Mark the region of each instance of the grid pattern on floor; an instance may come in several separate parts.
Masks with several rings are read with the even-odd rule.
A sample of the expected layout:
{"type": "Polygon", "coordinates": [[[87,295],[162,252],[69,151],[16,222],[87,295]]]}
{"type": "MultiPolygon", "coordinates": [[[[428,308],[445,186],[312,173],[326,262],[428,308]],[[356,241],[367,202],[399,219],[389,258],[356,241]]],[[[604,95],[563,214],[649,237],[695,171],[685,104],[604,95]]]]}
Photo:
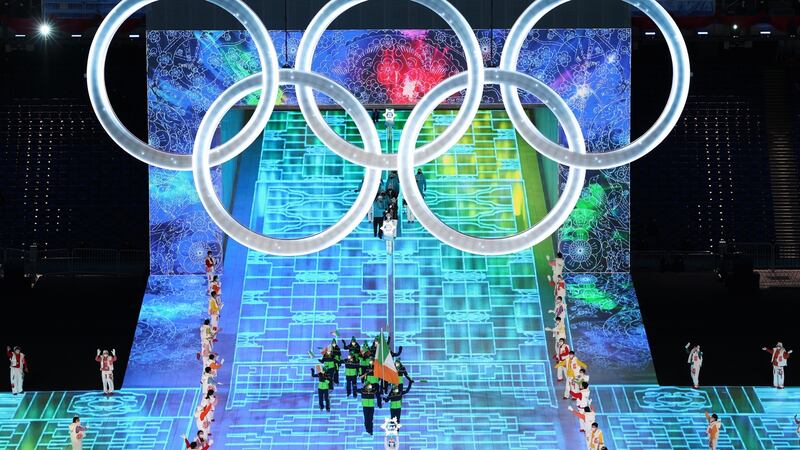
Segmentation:
{"type": "MultiPolygon", "coordinates": [[[[373,236],[373,226],[365,221],[343,242],[321,253],[297,258],[277,258],[249,252],[247,256],[233,376],[223,423],[237,422],[224,430],[227,448],[322,445],[328,447],[371,448],[379,441],[363,433],[360,405],[354,400],[344,398],[343,386],[333,390],[333,415],[316,412],[314,385],[308,371],[317,363],[306,354],[328,344],[334,329],[347,339],[371,340],[387,324],[387,287],[394,287],[394,346],[403,346],[402,357],[414,378],[419,380],[405,404],[403,437],[408,445],[428,448],[485,447],[558,448],[559,426],[537,413],[555,407],[555,396],[548,387],[550,375],[532,250],[500,258],[469,255],[444,245],[416,224],[403,223],[393,258],[387,256],[384,242],[373,236]]],[[[317,232],[341,216],[353,201],[364,170],[332,154],[311,134],[299,112],[274,113],[264,139],[250,225],[264,234],[289,238],[317,232]]],[[[441,218],[461,231],[491,238],[519,232],[530,225],[516,135],[503,111],[482,111],[459,144],[445,155],[422,168],[428,180],[426,201],[441,218]]],[[[428,121],[419,143],[428,142],[451,122],[455,112],[436,112],[428,121]]],[[[351,142],[361,143],[351,122],[334,111],[325,113],[330,124],[351,142]]],[[[401,111],[397,128],[401,128],[407,114],[401,111]]]]}

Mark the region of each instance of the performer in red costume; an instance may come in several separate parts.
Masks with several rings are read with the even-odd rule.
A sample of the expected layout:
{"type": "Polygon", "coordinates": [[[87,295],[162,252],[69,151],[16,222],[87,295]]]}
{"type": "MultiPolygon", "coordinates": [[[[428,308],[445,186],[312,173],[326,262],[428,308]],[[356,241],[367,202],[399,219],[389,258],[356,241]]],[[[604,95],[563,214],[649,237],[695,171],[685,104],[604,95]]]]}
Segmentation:
{"type": "Polygon", "coordinates": [[[114,381],[113,377],[114,363],[117,359],[115,353],[115,349],[112,349],[110,356],[108,350],[103,350],[101,356],[101,350],[97,349],[96,361],[99,362],[104,393],[107,395],[113,395],[114,389],[114,381]]]}
{"type": "Polygon", "coordinates": [[[28,372],[27,362],[24,354],[19,346],[15,346],[12,351],[11,347],[7,346],[7,353],[10,363],[10,374],[11,392],[15,395],[23,393],[23,388],[24,374],[28,372]]]}
{"type": "Polygon", "coordinates": [[[550,328],[545,328],[545,331],[551,332],[554,340],[554,345],[557,349],[559,343],[562,339],[566,341],[566,330],[564,322],[561,318],[555,316],[555,322],[554,327],[550,328]]]}
{"type": "Polygon", "coordinates": [[[211,251],[208,251],[204,263],[208,282],[211,283],[215,274],[217,262],[213,256],[211,251]]]}
{"type": "Polygon", "coordinates": [[[794,351],[792,350],[786,351],[783,347],[782,343],[778,342],[775,348],[769,349],[765,347],[761,349],[771,354],[771,360],[773,368],[773,386],[778,389],[784,389],[784,385],[785,369],[789,355],[794,351]]]}
{"type": "MultiPolygon", "coordinates": [[[[565,339],[561,338],[558,340],[558,344],[556,348],[556,353],[552,356],[556,362],[557,381],[561,381],[564,380],[566,372],[566,364],[562,362],[566,359],[570,352],[570,347],[566,343],[565,339]]],[[[567,398],[566,396],[563,398],[567,398]]]]}
{"type": "Polygon", "coordinates": [[[561,297],[562,299],[566,298],[566,284],[564,280],[562,275],[558,275],[554,277],[548,276],[549,283],[554,289],[554,297],[561,297]]]}
{"type": "Polygon", "coordinates": [[[548,264],[552,269],[552,277],[555,278],[562,275],[564,266],[564,261],[562,252],[558,252],[555,259],[550,260],[550,255],[547,255],[548,264]]]}

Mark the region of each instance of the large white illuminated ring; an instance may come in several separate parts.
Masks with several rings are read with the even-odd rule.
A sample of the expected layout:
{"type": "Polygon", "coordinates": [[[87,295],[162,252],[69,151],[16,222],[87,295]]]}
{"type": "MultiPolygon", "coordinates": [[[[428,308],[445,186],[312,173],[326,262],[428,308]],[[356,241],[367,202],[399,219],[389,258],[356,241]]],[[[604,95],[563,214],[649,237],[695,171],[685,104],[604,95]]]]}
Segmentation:
{"type": "MultiPolygon", "coordinates": [[[[401,134],[398,150],[398,170],[401,189],[413,214],[424,228],[441,241],[462,251],[484,255],[503,255],[525,250],[540,242],[552,234],[566,221],[579,199],[585,178],[586,169],[571,167],[561,196],[556,204],[540,222],[521,233],[501,238],[480,238],[464,234],[448,226],[435,215],[426,204],[417,186],[414,174],[414,151],[419,134],[426,119],[443,100],[467,86],[466,73],[461,73],[444,81],[441,85],[446,85],[449,90],[439,90],[435,97],[433,90],[424,96],[410,114],[401,134]]],[[[520,88],[533,94],[549,107],[563,128],[570,149],[578,155],[585,154],[586,150],[579,123],[565,101],[547,85],[525,74],[497,69],[486,69],[486,82],[510,87],[514,89],[520,88]]],[[[530,137],[529,144],[538,149],[548,139],[536,130],[530,137]]]]}
{"type": "MultiPolygon", "coordinates": [[[[251,230],[237,221],[226,211],[216,194],[210,173],[209,152],[216,129],[228,110],[246,96],[260,89],[261,74],[254,74],[234,84],[213,102],[200,124],[195,141],[192,157],[192,168],[195,185],[201,202],[214,222],[229,236],[249,248],[273,255],[296,256],[318,252],[338,243],[362,222],[370,209],[380,187],[381,173],[380,169],[366,168],[362,187],[355,202],[341,219],[330,227],[318,234],[298,239],[284,239],[268,237],[251,230]]],[[[362,136],[366,152],[379,154],[381,150],[379,137],[368,113],[355,97],[340,85],[322,75],[282,68],[279,72],[279,84],[293,84],[321,91],[340,105],[350,114],[362,136]]]]}
{"type": "MultiPolygon", "coordinates": [[[[431,161],[444,153],[458,141],[471,124],[477,113],[482,98],[484,79],[482,54],[476,36],[466,20],[451,4],[444,0],[412,0],[430,9],[437,14],[451,26],[462,46],[467,64],[466,83],[462,88],[466,88],[466,93],[459,112],[452,123],[433,141],[419,148],[414,154],[415,164],[420,165],[431,161]]],[[[394,170],[398,169],[397,154],[374,154],[366,152],[337,135],[322,118],[311,89],[304,87],[297,87],[297,98],[299,106],[311,129],[327,147],[348,161],[367,167],[394,170]]],[[[302,38],[297,53],[295,67],[298,71],[308,72],[312,71],[312,61],[314,52],[323,33],[336,18],[348,9],[367,0],[332,0],[323,7],[312,20],[302,38]]]]}
{"type": "MultiPolygon", "coordinates": [[[[687,48],[678,27],[663,7],[655,0],[623,0],[642,11],[658,26],[665,38],[670,52],[673,70],[671,90],[666,107],[658,119],[650,129],[632,143],[619,149],[607,152],[582,154],[571,152],[559,145],[552,143],[536,148],[544,155],[562,164],[588,169],[606,169],[629,163],[644,156],[651,151],[666,138],[678,121],[687,100],[690,82],[690,66],[687,48]]],[[[502,53],[500,68],[507,71],[516,71],[517,64],[522,47],[529,33],[542,17],[558,6],[571,0],[536,0],[524,11],[510,31],[502,53]]],[[[525,114],[517,89],[507,85],[500,85],[505,107],[513,124],[522,137],[527,138],[536,129],[525,114]]]]}
{"type": "MultiPolygon", "coordinates": [[[[109,100],[106,88],[104,72],[107,52],[114,35],[124,21],[141,8],[158,0],[122,0],[111,10],[98,29],[89,51],[87,66],[87,85],[92,106],[100,122],[111,138],[124,150],[138,159],[152,166],[181,171],[189,171],[192,167],[192,156],[188,154],[183,155],[159,150],[141,141],[124,126],[115,113],[109,100]]],[[[273,44],[267,30],[256,14],[240,0],[207,0],[232,14],[248,31],[256,48],[261,66],[260,80],[261,98],[250,120],[237,135],[222,145],[211,151],[210,158],[212,165],[218,165],[236,156],[258,138],[266,125],[274,108],[274,100],[277,96],[279,64],[273,44]]]]}

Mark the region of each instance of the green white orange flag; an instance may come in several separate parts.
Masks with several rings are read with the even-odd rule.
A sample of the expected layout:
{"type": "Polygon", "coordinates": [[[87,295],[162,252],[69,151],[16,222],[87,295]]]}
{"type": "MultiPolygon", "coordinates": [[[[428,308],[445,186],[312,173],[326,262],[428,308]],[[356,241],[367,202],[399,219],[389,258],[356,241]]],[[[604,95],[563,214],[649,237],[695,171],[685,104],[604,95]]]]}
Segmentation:
{"type": "Polygon", "coordinates": [[[382,330],[376,350],[375,358],[373,362],[373,374],[380,379],[392,384],[399,384],[400,381],[398,375],[390,350],[385,339],[382,330]]]}

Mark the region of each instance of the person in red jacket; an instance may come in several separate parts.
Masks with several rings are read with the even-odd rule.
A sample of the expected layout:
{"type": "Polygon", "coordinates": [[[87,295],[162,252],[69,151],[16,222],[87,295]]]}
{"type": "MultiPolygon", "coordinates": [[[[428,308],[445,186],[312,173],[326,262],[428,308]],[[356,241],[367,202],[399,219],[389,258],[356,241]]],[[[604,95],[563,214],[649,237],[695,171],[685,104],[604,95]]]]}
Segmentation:
{"type": "Polygon", "coordinates": [[[217,262],[213,256],[211,251],[208,251],[204,263],[206,273],[208,282],[211,283],[215,274],[216,270],[217,262]]]}
{"type": "Polygon", "coordinates": [[[761,349],[771,354],[771,360],[773,368],[773,386],[778,389],[784,389],[785,368],[789,357],[793,350],[786,351],[781,342],[778,342],[775,348],[769,349],[765,347],[761,349]]]}
{"type": "Polygon", "coordinates": [[[562,275],[558,275],[554,277],[547,275],[550,286],[554,288],[554,297],[561,297],[563,301],[566,297],[566,284],[564,279],[562,275]]]}
{"type": "Polygon", "coordinates": [[[10,364],[10,378],[11,390],[14,395],[17,395],[23,392],[24,373],[28,372],[27,362],[24,354],[19,346],[15,346],[12,351],[11,347],[7,345],[7,354],[10,364]]]}
{"type": "MultiPolygon", "coordinates": [[[[197,433],[197,438],[193,441],[189,441],[186,435],[182,435],[185,445],[187,449],[193,449],[206,450],[210,448],[211,444],[210,440],[207,441],[204,436],[204,432],[200,429],[197,433]]],[[[211,436],[209,433],[209,437],[211,436]]]]}
{"type": "Polygon", "coordinates": [[[98,348],[97,352],[96,361],[99,362],[103,387],[105,395],[113,395],[114,389],[114,381],[113,377],[114,363],[117,359],[115,353],[115,349],[112,349],[110,356],[107,350],[102,351],[98,348]]]}
{"type": "Polygon", "coordinates": [[[563,337],[558,340],[558,345],[556,349],[556,353],[552,356],[556,362],[557,378],[559,382],[564,380],[566,373],[566,363],[558,364],[566,359],[570,352],[570,348],[563,337]]]}

